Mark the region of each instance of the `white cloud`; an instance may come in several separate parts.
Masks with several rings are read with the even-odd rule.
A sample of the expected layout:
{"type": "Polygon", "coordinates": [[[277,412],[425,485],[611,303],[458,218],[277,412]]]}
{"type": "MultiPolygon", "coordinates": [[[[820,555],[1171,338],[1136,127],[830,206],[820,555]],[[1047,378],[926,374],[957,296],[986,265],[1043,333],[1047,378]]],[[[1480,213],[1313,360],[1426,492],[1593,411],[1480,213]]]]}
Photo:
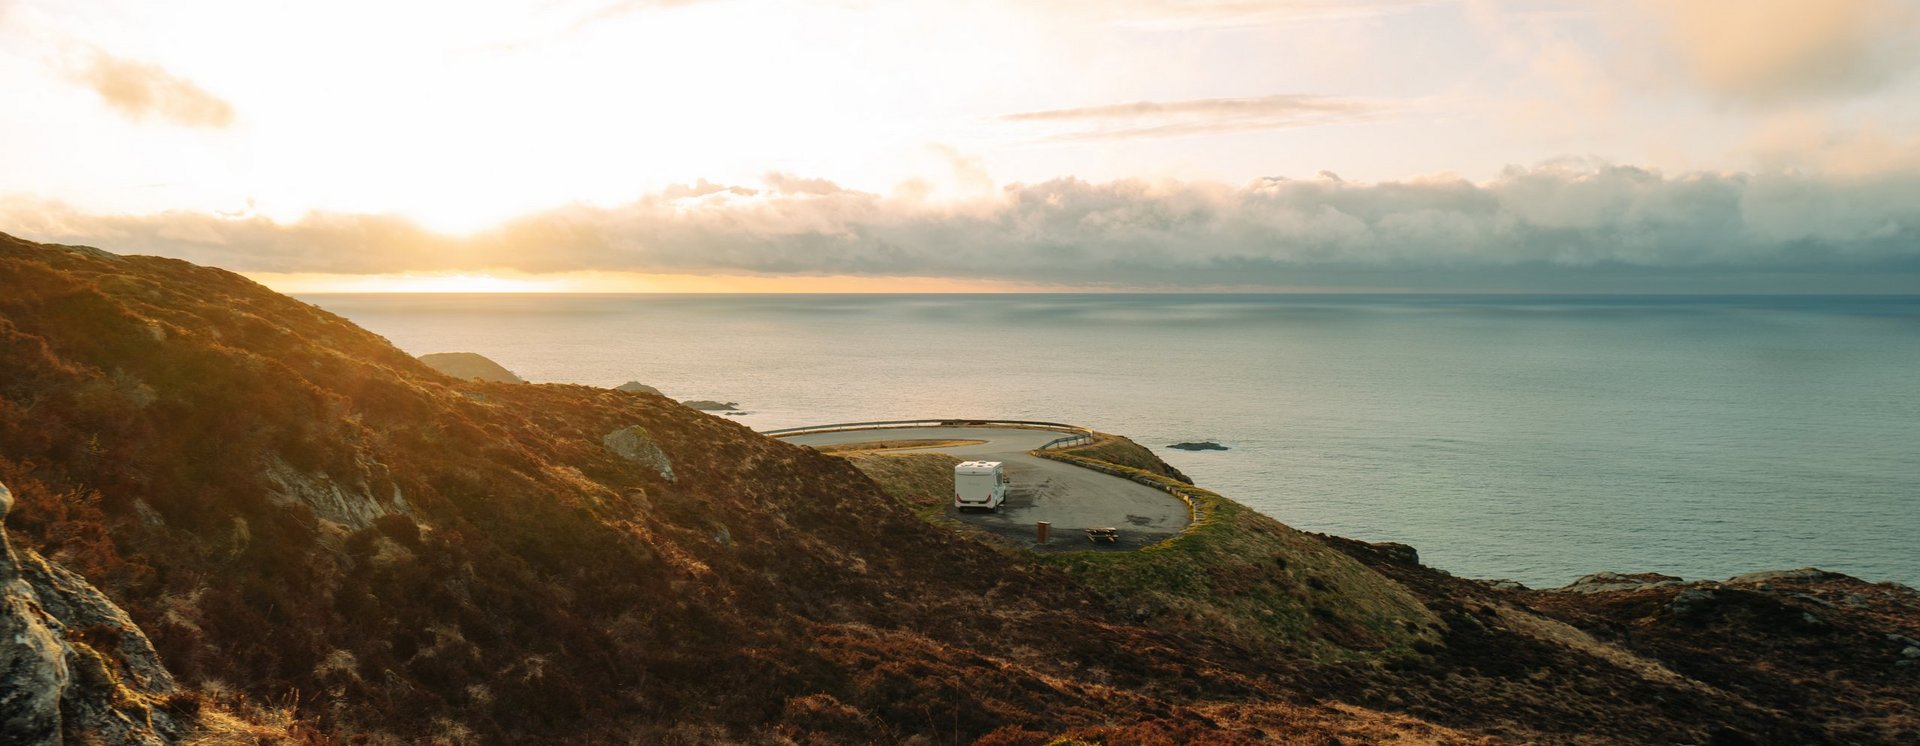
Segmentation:
{"type": "Polygon", "coordinates": [[[1200,182],[1088,181],[1065,179],[1009,186],[992,202],[941,206],[839,188],[826,181],[770,174],[770,193],[709,184],[670,191],[615,208],[578,206],[531,215],[492,231],[460,239],[439,236],[394,217],[321,214],[290,224],[187,213],[97,217],[42,203],[16,203],[0,211],[8,229],[31,238],[175,256],[245,271],[368,273],[505,267],[532,272],[584,270],[821,275],[926,276],[1125,286],[1212,286],[1348,284],[1426,286],[1439,277],[1539,288],[1582,286],[1587,272],[1625,273],[1658,285],[1679,276],[1713,281],[1750,274],[1823,277],[1828,286],[1799,289],[1847,290],[1851,281],[1920,268],[1920,178],[1911,174],[1842,179],[1792,174],[1665,174],[1645,169],[1581,161],[1511,169],[1487,183],[1441,178],[1367,184],[1327,179],[1264,179],[1239,187],[1200,182]],[[695,191],[715,196],[690,206],[682,198],[695,191]]]}
{"type": "Polygon", "coordinates": [[[1913,41],[1920,32],[1920,12],[1903,0],[1644,0],[1640,5],[1661,25],[1669,42],[1693,80],[1719,96],[1758,104],[1849,95],[1877,89],[1911,69],[1920,58],[1913,41]]]}
{"type": "Polygon", "coordinates": [[[232,124],[236,114],[229,103],[190,80],[172,73],[159,65],[117,57],[95,49],[75,78],[99,95],[104,102],[121,114],[136,121],[157,120],[183,127],[224,128],[232,124]]]}
{"type": "Polygon", "coordinates": [[[1221,98],[1168,101],[1142,101],[1012,113],[997,118],[1004,123],[1060,125],[1070,127],[1045,138],[1057,141],[1179,137],[1288,128],[1368,120],[1400,108],[1382,103],[1316,95],[1284,94],[1255,97],[1221,98]]]}
{"type": "Polygon", "coordinates": [[[1170,29],[1215,26],[1244,26],[1280,24],[1332,19],[1363,18],[1402,13],[1424,6],[1437,4],[1442,0],[1045,0],[1041,4],[1063,11],[1127,24],[1170,29]]]}

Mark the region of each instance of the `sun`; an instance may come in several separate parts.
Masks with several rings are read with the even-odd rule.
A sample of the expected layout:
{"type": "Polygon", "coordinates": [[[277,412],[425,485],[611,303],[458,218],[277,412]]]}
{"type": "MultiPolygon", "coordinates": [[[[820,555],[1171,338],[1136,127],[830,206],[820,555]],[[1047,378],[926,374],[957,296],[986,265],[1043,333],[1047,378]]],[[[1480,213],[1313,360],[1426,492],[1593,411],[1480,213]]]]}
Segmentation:
{"type": "MultiPolygon", "coordinates": [[[[421,227],[438,234],[454,238],[468,237],[498,226],[504,222],[503,216],[526,210],[500,205],[489,205],[477,199],[460,199],[449,197],[441,197],[426,204],[400,210],[400,214],[421,227]]],[[[485,275],[467,275],[476,279],[485,275]]]]}

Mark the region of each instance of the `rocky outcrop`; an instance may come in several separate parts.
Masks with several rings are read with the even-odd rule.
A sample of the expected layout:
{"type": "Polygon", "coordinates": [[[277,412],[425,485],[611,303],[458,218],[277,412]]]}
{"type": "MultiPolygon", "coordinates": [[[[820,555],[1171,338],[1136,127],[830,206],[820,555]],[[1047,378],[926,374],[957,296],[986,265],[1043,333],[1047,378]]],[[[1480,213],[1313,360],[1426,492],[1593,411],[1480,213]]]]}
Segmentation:
{"type": "Polygon", "coordinates": [[[602,441],[605,446],[626,460],[649,467],[657,471],[666,481],[673,482],[675,478],[671,461],[644,429],[636,425],[613,431],[604,436],[602,441]]]}
{"type": "Polygon", "coordinates": [[[615,390],[632,393],[643,393],[657,395],[662,395],[662,392],[655,387],[635,381],[630,381],[615,388],[615,390]]]}
{"type": "Polygon", "coordinates": [[[1839,577],[1838,573],[1832,573],[1815,568],[1807,567],[1799,569],[1756,572],[1739,575],[1729,578],[1725,583],[1732,584],[1767,584],[1784,581],[1814,581],[1839,577]]]}
{"type": "Polygon", "coordinates": [[[459,379],[509,383],[525,383],[526,381],[497,363],[479,354],[467,352],[453,352],[449,353],[432,353],[419,356],[421,362],[442,373],[459,379]]]}
{"type": "Polygon", "coordinates": [[[1189,442],[1182,442],[1169,445],[1168,447],[1176,450],[1195,451],[1222,451],[1229,450],[1229,448],[1217,442],[1211,441],[1191,441],[1189,442]]]}
{"type": "Polygon", "coordinates": [[[684,405],[697,410],[706,411],[731,411],[738,410],[739,402],[722,402],[711,400],[688,400],[681,403],[684,405]]]}
{"type": "Polygon", "coordinates": [[[1566,586],[1555,590],[1563,592],[1585,593],[1585,594],[1640,590],[1652,588],[1669,587],[1684,585],[1684,581],[1678,577],[1652,573],[1625,574],[1612,572],[1599,572],[1579,578],[1566,586]]]}
{"type": "Polygon", "coordinates": [[[1420,565],[1419,555],[1416,548],[1400,542],[1373,542],[1372,546],[1392,561],[1405,565],[1420,565]]]}
{"type": "Polygon", "coordinates": [[[354,483],[343,483],[323,473],[307,472],[296,467],[277,457],[270,460],[263,472],[269,486],[268,496],[280,504],[305,503],[318,517],[352,528],[364,528],[382,515],[407,511],[406,501],[397,488],[384,500],[374,494],[369,486],[368,468],[362,464],[362,472],[354,483]]]}
{"type": "MultiPolygon", "coordinates": [[[[38,744],[43,743],[163,744],[178,739],[182,730],[162,707],[178,688],[143,633],[118,606],[77,575],[29,550],[12,548],[0,530],[0,743],[38,744]]],[[[11,493],[0,484],[0,519],[13,507],[11,493]]]]}

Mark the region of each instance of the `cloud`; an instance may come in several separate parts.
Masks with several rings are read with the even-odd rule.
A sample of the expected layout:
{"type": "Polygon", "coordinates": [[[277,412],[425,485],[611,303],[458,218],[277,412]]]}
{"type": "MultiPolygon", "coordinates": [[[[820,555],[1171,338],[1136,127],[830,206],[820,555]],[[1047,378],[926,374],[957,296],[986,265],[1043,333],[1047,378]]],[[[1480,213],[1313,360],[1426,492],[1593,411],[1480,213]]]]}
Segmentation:
{"type": "Polygon", "coordinates": [[[1668,42],[1693,80],[1718,96],[1751,104],[1844,96],[1878,89],[1911,69],[1920,59],[1913,40],[1920,34],[1920,12],[1904,0],[1644,0],[1641,7],[1660,23],[1668,42]]]}
{"type": "Polygon", "coordinates": [[[839,185],[829,180],[814,178],[804,178],[782,172],[769,172],[763,176],[763,181],[776,192],[783,195],[830,195],[844,191],[839,185]]]}
{"type": "Polygon", "coordinates": [[[1274,95],[1263,97],[1203,99],[1166,102],[1145,101],[1011,114],[1000,117],[1007,121],[1066,121],[1096,119],[1125,119],[1149,117],[1192,115],[1211,116],[1291,116],[1306,113],[1345,112],[1368,107],[1354,102],[1311,95],[1274,95]]]}
{"type": "Polygon", "coordinates": [[[1000,116],[997,121],[1020,124],[1063,125],[1086,127],[1047,135],[1045,139],[1059,141],[1179,137],[1298,127],[1370,119],[1394,110],[1395,106],[1351,99],[1311,95],[1287,94],[1257,97],[1199,99],[1175,101],[1143,101],[1015,113],[1000,116]]]}
{"type": "Polygon", "coordinates": [[[1055,180],[1006,186],[994,200],[960,205],[917,202],[841,188],[791,188],[832,183],[781,176],[787,187],[690,207],[658,194],[615,208],[577,206],[530,215],[486,233],[456,239],[439,236],[391,216],[318,215],[290,224],[183,213],[99,217],[39,202],[0,206],[0,228],[36,239],[179,257],[243,271],[370,273],[508,268],[529,272],[588,270],[690,273],[944,277],[1110,287],[1431,287],[1549,290],[1887,291],[1920,287],[1920,175],[1909,173],[1840,179],[1801,174],[1669,174],[1628,166],[1572,161],[1511,169],[1483,184],[1450,177],[1366,184],[1329,178],[1270,178],[1239,186],[1197,182],[1055,180]]]}
{"type": "Polygon", "coordinates": [[[1811,113],[1801,112],[1773,118],[1757,127],[1745,145],[1757,162],[1774,171],[1803,170],[1854,177],[1873,177],[1902,173],[1920,173],[1920,134],[1911,127],[1885,127],[1874,123],[1854,124],[1811,113]]]}
{"type": "Polygon", "coordinates": [[[155,119],[183,127],[225,128],[233,122],[236,113],[230,104],[192,81],[174,74],[157,65],[118,57],[96,50],[77,75],[77,79],[99,95],[104,102],[128,118],[138,121],[155,119]]]}
{"type": "Polygon", "coordinates": [[[1145,27],[1175,29],[1202,27],[1274,25],[1304,21],[1351,18],[1365,18],[1402,13],[1425,6],[1438,4],[1440,0],[1044,0],[1044,4],[1065,12],[1145,27]]]}
{"type": "Polygon", "coordinates": [[[713,195],[753,196],[760,191],[745,187],[716,184],[705,179],[700,179],[692,184],[676,184],[667,186],[659,195],[662,199],[669,201],[684,199],[697,199],[713,195]]]}
{"type": "Polygon", "coordinates": [[[596,25],[621,19],[631,15],[658,10],[665,10],[720,1],[718,0],[612,0],[598,5],[585,13],[572,25],[571,30],[577,31],[596,25]]]}

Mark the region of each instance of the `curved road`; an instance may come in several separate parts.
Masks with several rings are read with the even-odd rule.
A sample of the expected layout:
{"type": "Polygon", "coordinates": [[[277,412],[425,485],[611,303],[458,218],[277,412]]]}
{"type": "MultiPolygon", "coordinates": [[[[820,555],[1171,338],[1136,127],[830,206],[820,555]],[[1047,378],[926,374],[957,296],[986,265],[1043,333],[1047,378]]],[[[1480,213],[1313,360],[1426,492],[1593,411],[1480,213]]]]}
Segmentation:
{"type": "Polygon", "coordinates": [[[1190,522],[1186,504],[1168,493],[1124,479],[1062,462],[1032,456],[1028,452],[1063,434],[1057,431],[1003,427],[892,427],[775,436],[792,443],[817,447],[889,440],[981,440],[985,443],[917,450],[945,453],[964,460],[1004,461],[1011,482],[1006,502],[997,513],[956,512],[949,503],[946,515],[1029,545],[1034,543],[1036,522],[1049,521],[1052,525],[1052,548],[1084,549],[1090,546],[1083,529],[1093,527],[1118,527],[1122,539],[1115,545],[1094,545],[1098,548],[1134,549],[1181,533],[1190,522]]]}

